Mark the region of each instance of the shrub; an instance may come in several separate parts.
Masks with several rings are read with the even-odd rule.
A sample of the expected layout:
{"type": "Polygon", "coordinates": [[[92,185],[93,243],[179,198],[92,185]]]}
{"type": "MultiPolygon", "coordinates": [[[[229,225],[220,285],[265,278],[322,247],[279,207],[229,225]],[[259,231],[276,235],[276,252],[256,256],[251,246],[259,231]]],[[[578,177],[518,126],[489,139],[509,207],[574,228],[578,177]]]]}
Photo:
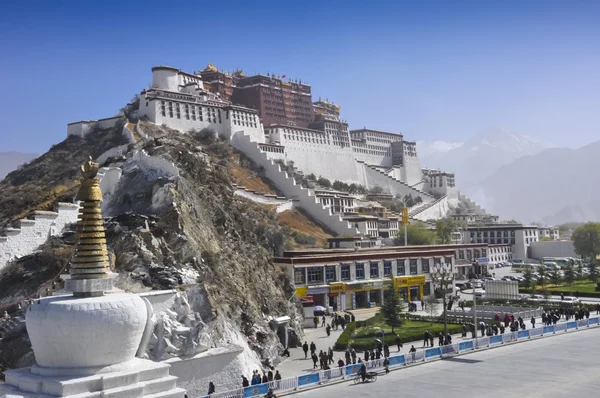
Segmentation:
{"type": "Polygon", "coordinates": [[[345,350],[348,346],[350,340],[353,334],[357,327],[356,322],[350,322],[342,333],[338,338],[334,346],[335,351],[336,350],[345,350]]]}

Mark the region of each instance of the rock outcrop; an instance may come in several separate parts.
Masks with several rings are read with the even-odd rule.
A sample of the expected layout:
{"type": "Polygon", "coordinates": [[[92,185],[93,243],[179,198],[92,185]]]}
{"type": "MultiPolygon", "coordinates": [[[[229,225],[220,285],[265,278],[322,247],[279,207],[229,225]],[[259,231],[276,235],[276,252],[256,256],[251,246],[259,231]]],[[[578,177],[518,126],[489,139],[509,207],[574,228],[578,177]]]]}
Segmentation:
{"type": "MultiPolygon", "coordinates": [[[[153,359],[194,356],[207,350],[234,345],[245,351],[246,364],[258,368],[261,364],[275,364],[282,348],[276,333],[268,324],[272,317],[287,315],[291,317],[291,331],[301,336],[301,316],[292,285],[285,275],[273,266],[272,255],[282,250],[288,237],[287,229],[277,224],[275,211],[235,195],[227,170],[223,164],[231,150],[228,143],[209,138],[200,141],[191,136],[153,126],[139,135],[147,138],[129,146],[119,159],[108,159],[105,166],[122,170],[103,206],[112,269],[120,274],[116,283],[120,289],[136,292],[164,289],[180,289],[174,306],[154,314],[154,330],[146,355],[153,359]]],[[[57,277],[69,261],[74,241],[71,231],[62,237],[52,239],[31,255],[13,262],[0,275],[0,305],[33,295],[43,289],[57,277]],[[25,279],[25,272],[34,277],[25,279]]],[[[33,360],[20,350],[17,358],[7,358],[0,367],[24,366],[33,360]]],[[[62,184],[72,184],[77,175],[66,169],[62,184]]],[[[11,173],[11,181],[20,179],[19,172],[32,174],[26,165],[22,170],[11,173]]],[[[81,139],[72,137],[67,140],[103,140],[93,134],[81,139]]],[[[34,208],[37,204],[33,197],[30,204],[34,208]]],[[[103,132],[111,139],[113,132],[103,132]]],[[[3,215],[11,216],[5,207],[3,215]]]]}

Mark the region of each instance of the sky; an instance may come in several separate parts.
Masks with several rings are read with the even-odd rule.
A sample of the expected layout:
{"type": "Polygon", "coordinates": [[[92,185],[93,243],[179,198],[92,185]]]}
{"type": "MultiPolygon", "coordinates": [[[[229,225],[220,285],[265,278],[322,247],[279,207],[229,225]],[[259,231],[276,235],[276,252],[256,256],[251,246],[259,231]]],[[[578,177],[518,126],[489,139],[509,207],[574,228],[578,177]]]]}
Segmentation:
{"type": "Polygon", "coordinates": [[[170,65],[189,72],[203,69],[209,61],[222,70],[244,69],[246,75],[269,72],[303,80],[312,86],[313,101],[321,97],[341,105],[342,118],[348,121],[351,129],[366,127],[405,134],[406,139],[461,141],[493,125],[560,146],[577,147],[600,139],[600,1],[356,1],[192,1],[162,2],[144,1],[25,1],[3,3],[0,15],[0,85],[4,94],[0,98],[0,151],[44,152],[52,145],[66,139],[66,124],[74,121],[110,117],[151,82],[151,66],[170,65]]]}

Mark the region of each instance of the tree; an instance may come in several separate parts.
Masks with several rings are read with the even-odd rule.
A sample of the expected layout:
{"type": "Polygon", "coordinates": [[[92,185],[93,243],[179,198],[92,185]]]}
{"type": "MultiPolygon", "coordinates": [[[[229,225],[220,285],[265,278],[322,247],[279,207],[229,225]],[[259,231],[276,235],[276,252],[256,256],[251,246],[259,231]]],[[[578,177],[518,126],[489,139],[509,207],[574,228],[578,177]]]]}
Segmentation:
{"type": "Polygon", "coordinates": [[[584,280],[585,278],[583,262],[579,262],[577,266],[577,272],[576,270],[578,280],[584,280]]]}
{"type": "Polygon", "coordinates": [[[597,282],[598,278],[598,276],[597,263],[595,259],[588,264],[589,274],[589,278],[593,283],[597,282]]]}
{"type": "Polygon", "coordinates": [[[567,283],[567,284],[571,285],[575,279],[575,269],[573,265],[571,264],[569,264],[565,269],[565,275],[564,273],[565,280],[567,283]]]}
{"type": "Polygon", "coordinates": [[[528,288],[532,286],[533,276],[533,272],[531,268],[532,267],[527,267],[523,273],[524,281],[523,283],[525,288],[528,288]]]}
{"type": "Polygon", "coordinates": [[[594,261],[596,255],[600,253],[600,223],[589,222],[575,229],[571,237],[576,252],[584,258],[589,258],[594,261]]]}
{"type": "Polygon", "coordinates": [[[436,233],[438,240],[438,244],[450,244],[451,242],[452,233],[456,227],[455,221],[448,217],[447,218],[443,218],[436,221],[436,233]]]}
{"type": "Polygon", "coordinates": [[[319,178],[317,181],[318,184],[322,185],[322,186],[327,188],[331,187],[331,183],[328,179],[323,177],[319,177],[319,178]]]}
{"type": "Polygon", "coordinates": [[[538,282],[542,288],[544,291],[547,280],[547,276],[548,277],[546,268],[544,265],[540,265],[537,269],[538,275],[539,275],[538,282]]]}
{"type": "Polygon", "coordinates": [[[447,293],[449,292],[453,293],[454,283],[454,275],[452,271],[451,264],[438,264],[433,267],[430,273],[435,288],[439,287],[441,291],[442,295],[443,314],[444,328],[444,337],[447,333],[447,311],[448,307],[447,302],[447,293]]]}
{"type": "Polygon", "coordinates": [[[551,271],[550,276],[550,280],[552,284],[557,285],[562,281],[562,277],[558,269],[556,268],[555,268],[551,271]]]}
{"type": "Polygon", "coordinates": [[[375,186],[368,191],[371,193],[378,194],[383,193],[383,188],[381,186],[377,186],[377,185],[375,186]]]}
{"type": "MultiPolygon", "coordinates": [[[[407,225],[407,236],[408,245],[431,245],[435,243],[436,236],[434,232],[420,225],[407,225]]],[[[400,227],[398,234],[394,239],[394,245],[404,245],[404,228],[400,227]]]]}
{"type": "Polygon", "coordinates": [[[386,296],[384,300],[381,312],[387,324],[392,327],[392,334],[394,331],[394,327],[399,327],[402,323],[401,315],[402,307],[401,298],[396,289],[392,281],[386,291],[386,296]]]}

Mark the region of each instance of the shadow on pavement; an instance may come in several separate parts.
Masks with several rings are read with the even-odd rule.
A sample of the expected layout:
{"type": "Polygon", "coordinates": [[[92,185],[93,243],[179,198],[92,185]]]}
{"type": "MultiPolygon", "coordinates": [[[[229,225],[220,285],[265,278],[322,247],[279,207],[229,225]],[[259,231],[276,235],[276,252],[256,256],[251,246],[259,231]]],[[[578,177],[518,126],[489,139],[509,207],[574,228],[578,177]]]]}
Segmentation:
{"type": "Polygon", "coordinates": [[[463,363],[471,364],[483,362],[482,360],[477,360],[465,358],[449,357],[443,357],[442,360],[447,361],[463,363]]]}

